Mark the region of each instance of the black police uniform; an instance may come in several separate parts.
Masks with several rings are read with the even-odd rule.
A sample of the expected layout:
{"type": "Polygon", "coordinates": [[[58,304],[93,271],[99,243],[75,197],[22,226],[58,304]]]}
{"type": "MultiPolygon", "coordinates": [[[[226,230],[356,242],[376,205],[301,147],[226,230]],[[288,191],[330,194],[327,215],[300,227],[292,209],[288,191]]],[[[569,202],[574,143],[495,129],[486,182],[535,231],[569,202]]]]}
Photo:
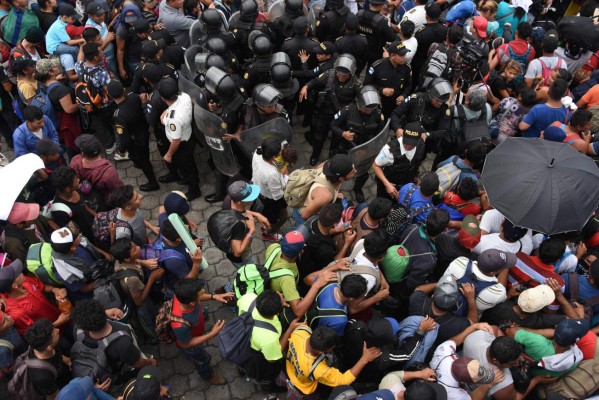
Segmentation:
{"type": "MultiPolygon", "coordinates": [[[[315,39],[302,35],[297,35],[286,40],[281,47],[281,51],[289,55],[294,78],[297,77],[301,86],[305,85],[309,79],[304,77],[301,59],[299,58],[298,53],[303,50],[310,55],[319,44],[315,39]]],[[[310,59],[308,64],[310,67],[310,59]]]]}
{"type": "Polygon", "coordinates": [[[330,10],[325,12],[320,15],[315,24],[315,35],[318,40],[322,42],[327,41],[333,41],[337,38],[342,35],[345,27],[345,22],[347,15],[351,12],[348,7],[344,5],[339,10],[330,10]]]}
{"type": "Polygon", "coordinates": [[[389,25],[387,20],[379,13],[381,12],[369,10],[360,10],[357,14],[359,22],[358,33],[364,34],[368,42],[368,50],[367,61],[369,65],[382,57],[383,50],[382,50],[386,42],[392,42],[396,40],[397,36],[393,30],[389,25]]]}
{"type": "Polygon", "coordinates": [[[141,63],[134,73],[133,77],[133,81],[131,85],[131,92],[138,94],[146,90],[152,88],[144,88],[143,71],[145,65],[150,63],[158,66],[161,78],[171,77],[177,81],[179,76],[176,69],[173,65],[164,63],[160,61],[156,60],[152,60],[145,62],[141,63]]]}
{"type": "Polygon", "coordinates": [[[442,43],[445,41],[447,34],[447,27],[439,22],[432,23],[426,23],[414,34],[418,42],[418,48],[412,60],[411,65],[413,70],[420,72],[426,61],[429,48],[432,43],[442,43]]]}
{"type": "Polygon", "coordinates": [[[359,76],[364,68],[366,64],[368,53],[368,42],[365,35],[351,32],[348,32],[335,40],[335,46],[339,54],[347,53],[353,55],[356,60],[357,67],[356,71],[356,75],[359,76]]]}
{"type": "MultiPolygon", "coordinates": [[[[413,182],[417,175],[419,166],[426,157],[426,144],[421,140],[416,147],[415,152],[411,160],[407,158],[401,147],[397,138],[393,138],[388,144],[389,150],[393,156],[393,164],[382,167],[383,172],[388,181],[400,189],[403,185],[413,182]]],[[[375,178],[377,189],[377,197],[387,198],[393,200],[388,194],[384,185],[376,176],[375,178]]]]}
{"type": "Polygon", "coordinates": [[[268,61],[260,60],[255,60],[251,62],[244,67],[244,71],[240,83],[242,87],[246,93],[252,93],[253,88],[257,85],[261,83],[267,84],[271,81],[270,66],[270,60],[271,56],[269,56],[268,61]]]}
{"type": "Polygon", "coordinates": [[[156,191],[159,187],[150,161],[149,150],[149,126],[144,116],[144,112],[140,96],[134,93],[129,93],[121,103],[117,104],[113,116],[114,129],[118,140],[118,148],[120,152],[129,151],[129,156],[135,166],[141,169],[148,180],[148,185],[141,185],[140,190],[151,188],[156,191]]]}
{"type": "Polygon", "coordinates": [[[396,105],[396,98],[403,95],[405,99],[410,95],[412,83],[411,73],[411,69],[409,65],[405,64],[394,67],[389,58],[385,58],[377,61],[370,66],[364,81],[364,85],[375,85],[381,94],[381,104],[383,113],[388,119],[396,105]],[[395,92],[390,96],[383,95],[383,88],[393,88],[395,92]]]}
{"type": "MultiPolygon", "coordinates": [[[[312,154],[310,158],[311,164],[315,165],[328,135],[333,117],[336,113],[354,101],[360,90],[360,84],[357,78],[353,76],[345,82],[341,83],[337,78],[335,69],[330,69],[310,81],[307,85],[309,92],[317,92],[318,96],[315,109],[317,114],[312,120],[313,124],[306,138],[313,148],[312,154]]],[[[339,139],[335,136],[332,137],[330,148],[338,148],[339,143],[339,139]]]]}
{"type": "MultiPolygon", "coordinates": [[[[385,120],[381,111],[378,107],[369,115],[362,113],[356,104],[352,103],[341,110],[335,115],[330,127],[333,135],[339,142],[339,146],[335,149],[331,149],[329,153],[330,158],[335,154],[346,154],[354,147],[368,141],[381,132],[385,124],[385,120]],[[343,132],[349,130],[355,133],[354,140],[351,142],[342,137],[343,132]]],[[[368,173],[355,177],[354,191],[361,194],[361,190],[368,178],[368,173]]]]}
{"type": "MultiPolygon", "coordinates": [[[[145,106],[145,118],[149,126],[153,128],[154,135],[156,139],[157,147],[160,155],[164,156],[167,152],[170,146],[170,143],[166,137],[164,125],[160,121],[160,117],[164,111],[169,107],[162,99],[156,87],[149,96],[148,101],[145,106]]],[[[172,163],[166,163],[169,173],[173,175],[177,175],[177,167],[172,163]]]]}
{"type": "Polygon", "coordinates": [[[253,51],[250,48],[248,42],[249,35],[252,31],[257,30],[267,33],[271,31],[264,24],[253,21],[249,22],[241,20],[237,22],[235,27],[231,27],[233,34],[236,40],[236,46],[238,50],[238,55],[240,59],[240,64],[242,64],[253,57],[254,55],[253,51]]]}
{"type": "Polygon", "coordinates": [[[256,104],[250,101],[246,106],[244,117],[244,126],[245,130],[255,127],[276,118],[283,117],[289,122],[289,117],[287,112],[282,105],[278,104],[274,112],[269,114],[260,112],[256,104]]]}

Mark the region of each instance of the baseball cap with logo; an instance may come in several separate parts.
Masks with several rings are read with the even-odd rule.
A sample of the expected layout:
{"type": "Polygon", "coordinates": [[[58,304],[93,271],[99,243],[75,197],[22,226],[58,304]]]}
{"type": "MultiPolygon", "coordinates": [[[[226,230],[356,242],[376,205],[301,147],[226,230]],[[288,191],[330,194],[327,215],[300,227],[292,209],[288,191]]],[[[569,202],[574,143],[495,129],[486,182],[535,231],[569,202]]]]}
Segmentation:
{"type": "Polygon", "coordinates": [[[315,54],[334,54],[336,51],[335,47],[333,43],[329,41],[326,41],[321,43],[320,42],[319,46],[315,46],[313,50],[314,55],[315,54]]]}
{"type": "Polygon", "coordinates": [[[386,48],[389,54],[397,54],[401,56],[403,56],[410,52],[411,50],[407,48],[403,42],[399,40],[396,40],[388,45],[386,48]]]}
{"type": "Polygon", "coordinates": [[[161,378],[160,370],[156,367],[150,366],[146,366],[139,371],[137,378],[130,396],[126,397],[126,400],[157,400],[160,398],[161,378]]]}
{"type": "Polygon", "coordinates": [[[492,369],[483,366],[478,360],[467,357],[461,357],[454,361],[451,368],[451,372],[453,376],[458,382],[468,384],[487,384],[492,382],[494,378],[494,373],[492,369]]]}
{"type": "Polygon", "coordinates": [[[489,249],[484,251],[479,255],[478,260],[478,268],[481,272],[485,273],[489,273],[496,272],[502,269],[508,269],[512,267],[516,264],[517,259],[515,254],[495,249],[489,249]]]}
{"type": "Polygon", "coordinates": [[[458,242],[464,247],[471,250],[480,242],[481,235],[480,224],[475,215],[469,215],[465,216],[462,222],[461,228],[458,234],[458,242]]]}
{"type": "Polygon", "coordinates": [[[416,122],[412,122],[407,124],[404,129],[402,142],[404,145],[408,145],[415,146],[419,143],[421,136],[425,131],[421,124],[416,122]]]}
{"type": "Polygon", "coordinates": [[[552,303],[555,299],[555,292],[547,285],[543,284],[535,287],[524,290],[518,297],[518,305],[525,313],[533,313],[539,311],[552,303]]]}
{"type": "Polygon", "coordinates": [[[55,244],[66,244],[71,243],[74,241],[74,237],[70,230],[69,229],[65,227],[66,228],[61,228],[54,231],[51,235],[51,242],[55,244]]]}
{"type": "Polygon", "coordinates": [[[324,164],[323,169],[324,174],[329,176],[344,177],[348,175],[352,171],[354,167],[352,162],[348,155],[342,154],[338,154],[334,156],[324,164]]]}
{"type": "Polygon", "coordinates": [[[244,181],[236,181],[229,186],[228,190],[228,194],[232,201],[252,202],[259,196],[260,192],[260,187],[256,185],[248,183],[244,181]]]}
{"type": "Polygon", "coordinates": [[[92,2],[87,5],[86,9],[86,13],[89,15],[95,15],[99,16],[104,14],[105,10],[103,9],[99,3],[92,2]]]}
{"type": "Polygon", "coordinates": [[[437,308],[443,311],[449,311],[453,309],[456,305],[458,300],[459,291],[458,290],[457,282],[452,276],[448,275],[441,278],[438,283],[433,295],[433,302],[437,308]]]}
{"type": "Polygon", "coordinates": [[[301,252],[304,248],[305,244],[305,238],[303,233],[298,230],[292,230],[284,235],[281,241],[281,251],[285,256],[290,257],[297,257],[301,252]]]}
{"type": "Polygon", "coordinates": [[[488,21],[487,19],[481,16],[477,16],[473,18],[472,26],[473,28],[477,32],[478,36],[483,39],[487,37],[487,33],[488,21]]]}
{"type": "Polygon", "coordinates": [[[561,346],[571,346],[577,343],[581,338],[587,334],[590,328],[588,319],[564,319],[556,326],[554,334],[554,339],[557,344],[561,346]]]}
{"type": "Polygon", "coordinates": [[[543,37],[542,46],[544,52],[550,53],[556,50],[559,44],[559,35],[557,31],[552,29],[553,30],[548,30],[543,37]]]}

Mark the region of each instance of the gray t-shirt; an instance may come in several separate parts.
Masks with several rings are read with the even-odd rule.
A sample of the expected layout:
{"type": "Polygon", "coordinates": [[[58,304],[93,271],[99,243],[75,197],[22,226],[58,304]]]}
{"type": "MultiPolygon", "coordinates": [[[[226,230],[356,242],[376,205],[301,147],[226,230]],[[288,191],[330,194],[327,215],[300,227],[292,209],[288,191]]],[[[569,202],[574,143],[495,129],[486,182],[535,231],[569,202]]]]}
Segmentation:
{"type": "Polygon", "coordinates": [[[116,239],[127,238],[131,240],[135,243],[139,245],[145,244],[147,243],[145,223],[144,222],[144,216],[142,211],[138,209],[133,219],[129,219],[122,216],[122,211],[120,208],[117,214],[117,219],[128,222],[133,230],[133,238],[131,238],[129,230],[125,227],[117,227],[116,234],[116,239]]]}
{"type": "Polygon", "coordinates": [[[558,56],[554,56],[550,57],[543,56],[537,59],[533,59],[529,64],[526,71],[525,78],[528,79],[533,79],[540,74],[542,74],[543,67],[541,61],[545,64],[546,68],[552,69],[556,68],[558,64],[560,59],[561,59],[561,63],[560,68],[567,69],[567,65],[566,61],[562,59],[558,56]]]}
{"type": "MultiPolygon", "coordinates": [[[[489,368],[497,368],[489,363],[487,356],[487,350],[495,338],[496,337],[485,331],[477,330],[466,337],[463,347],[462,355],[478,360],[482,366],[489,368]]],[[[492,386],[487,395],[488,399],[495,393],[513,384],[513,379],[510,370],[506,368],[507,369],[503,369],[504,379],[496,385],[492,386]]]]}

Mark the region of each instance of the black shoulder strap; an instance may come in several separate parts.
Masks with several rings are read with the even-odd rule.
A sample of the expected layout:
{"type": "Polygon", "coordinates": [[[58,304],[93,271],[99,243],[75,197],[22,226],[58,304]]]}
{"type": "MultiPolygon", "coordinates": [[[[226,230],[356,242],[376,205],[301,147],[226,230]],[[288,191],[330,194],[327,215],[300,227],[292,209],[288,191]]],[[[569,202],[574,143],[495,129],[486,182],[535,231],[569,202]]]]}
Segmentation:
{"type": "Polygon", "coordinates": [[[578,301],[579,299],[580,294],[579,287],[579,278],[577,273],[575,272],[569,272],[569,290],[570,300],[574,301],[578,301]]]}
{"type": "Polygon", "coordinates": [[[455,106],[458,114],[458,118],[460,119],[462,123],[465,122],[466,122],[466,118],[465,111],[463,105],[459,104],[455,106]]]}
{"type": "MultiPolygon", "coordinates": [[[[270,331],[275,333],[279,333],[278,332],[275,327],[271,324],[264,321],[260,321],[252,318],[253,322],[253,326],[269,330],[270,331]]],[[[251,304],[247,311],[251,317],[256,305],[256,300],[254,300],[251,304]]]]}

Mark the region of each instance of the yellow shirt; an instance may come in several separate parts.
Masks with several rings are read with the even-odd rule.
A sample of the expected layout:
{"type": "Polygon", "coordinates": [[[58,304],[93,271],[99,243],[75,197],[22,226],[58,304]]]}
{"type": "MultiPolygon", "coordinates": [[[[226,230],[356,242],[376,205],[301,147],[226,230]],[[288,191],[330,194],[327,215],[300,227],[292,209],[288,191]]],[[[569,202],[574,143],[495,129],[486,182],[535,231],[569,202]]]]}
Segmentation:
{"type": "Polygon", "coordinates": [[[306,348],[311,335],[311,330],[306,325],[302,325],[290,334],[289,347],[286,359],[286,372],[293,385],[304,394],[309,395],[316,391],[318,382],[333,387],[352,384],[356,379],[349,369],[344,374],[337,369],[329,366],[325,360],[319,363],[313,373],[314,380],[310,381],[309,376],[309,372],[317,357],[309,354],[306,348]]]}

